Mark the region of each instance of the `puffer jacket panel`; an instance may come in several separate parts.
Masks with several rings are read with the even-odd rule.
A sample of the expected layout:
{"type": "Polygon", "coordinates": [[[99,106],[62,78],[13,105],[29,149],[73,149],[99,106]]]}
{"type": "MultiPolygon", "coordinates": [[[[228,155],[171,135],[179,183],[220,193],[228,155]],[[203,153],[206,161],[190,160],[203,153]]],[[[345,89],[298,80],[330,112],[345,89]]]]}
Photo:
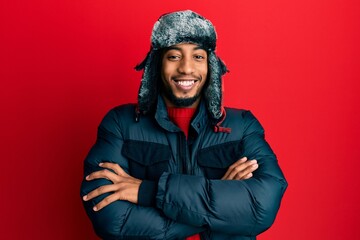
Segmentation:
{"type": "MultiPolygon", "coordinates": [[[[215,133],[207,117],[205,107],[201,106],[192,123],[193,137],[189,139],[185,148],[180,146],[184,139],[183,134],[168,118],[164,104],[160,102],[156,114],[143,116],[136,123],[134,115],[135,106],[130,104],[115,108],[106,115],[99,127],[97,140],[86,158],[84,166],[84,176],[99,169],[98,164],[105,161],[117,163],[129,174],[139,179],[157,182],[156,206],[144,207],[124,201],[116,201],[98,212],[91,211],[93,206],[107,196],[106,194],[84,204],[87,213],[98,235],[104,239],[182,239],[200,232],[202,239],[230,239],[249,240],[268,228],[274,220],[287,184],[277,162],[276,157],[265,140],[262,127],[250,112],[236,109],[226,109],[227,116],[222,126],[232,128],[231,133],[215,133]],[[243,156],[258,160],[259,168],[251,179],[243,181],[227,181],[219,180],[224,174],[229,166],[243,156]],[[186,164],[182,163],[186,155],[186,164]],[[185,174],[185,168],[191,170],[185,174]]],[[[101,185],[110,184],[108,180],[84,181],[81,187],[82,196],[101,185]]]]}

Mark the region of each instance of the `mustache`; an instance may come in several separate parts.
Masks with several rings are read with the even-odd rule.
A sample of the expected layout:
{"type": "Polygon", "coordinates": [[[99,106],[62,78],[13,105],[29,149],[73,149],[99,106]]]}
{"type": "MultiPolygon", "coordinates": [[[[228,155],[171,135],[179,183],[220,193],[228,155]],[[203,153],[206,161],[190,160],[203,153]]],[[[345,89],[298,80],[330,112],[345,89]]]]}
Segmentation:
{"type": "Polygon", "coordinates": [[[174,76],[173,75],[172,79],[176,80],[180,79],[179,80],[184,79],[188,79],[191,80],[189,79],[193,80],[191,79],[200,80],[198,81],[202,80],[202,76],[201,75],[197,76],[192,74],[179,74],[174,76]]]}

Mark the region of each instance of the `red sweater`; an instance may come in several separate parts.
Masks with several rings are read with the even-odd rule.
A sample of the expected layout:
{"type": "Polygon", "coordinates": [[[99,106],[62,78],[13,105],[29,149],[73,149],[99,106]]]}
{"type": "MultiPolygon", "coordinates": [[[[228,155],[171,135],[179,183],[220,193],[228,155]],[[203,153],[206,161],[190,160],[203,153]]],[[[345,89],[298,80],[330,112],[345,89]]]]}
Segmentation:
{"type": "Polygon", "coordinates": [[[170,120],[176,124],[184,133],[186,137],[188,137],[188,133],[191,120],[196,110],[196,108],[182,108],[168,107],[167,109],[170,120]]]}
{"type": "MultiPolygon", "coordinates": [[[[168,107],[167,109],[170,120],[176,124],[184,133],[186,137],[187,139],[188,137],[188,133],[191,120],[196,110],[196,108],[172,108],[168,107]]],[[[186,238],[186,240],[200,240],[200,236],[201,235],[197,234],[186,238]]]]}

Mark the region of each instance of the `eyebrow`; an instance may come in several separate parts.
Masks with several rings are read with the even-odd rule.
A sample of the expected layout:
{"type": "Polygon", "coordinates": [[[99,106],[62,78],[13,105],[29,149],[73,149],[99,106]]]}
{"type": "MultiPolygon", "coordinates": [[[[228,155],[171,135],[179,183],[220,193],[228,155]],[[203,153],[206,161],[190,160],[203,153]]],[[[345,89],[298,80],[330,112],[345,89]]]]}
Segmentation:
{"type": "MultiPolygon", "coordinates": [[[[180,51],[183,50],[179,47],[173,46],[169,46],[171,47],[166,48],[166,51],[172,50],[176,50],[180,51]]],[[[197,45],[192,49],[195,50],[199,50],[200,49],[206,51],[203,47],[197,45]]]]}

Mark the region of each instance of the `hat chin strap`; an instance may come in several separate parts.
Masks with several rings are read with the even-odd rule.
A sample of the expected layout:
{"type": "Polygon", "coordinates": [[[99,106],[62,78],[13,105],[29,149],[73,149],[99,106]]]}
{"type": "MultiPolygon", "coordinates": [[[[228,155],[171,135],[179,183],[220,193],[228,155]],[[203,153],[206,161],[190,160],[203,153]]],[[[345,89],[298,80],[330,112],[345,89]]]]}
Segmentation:
{"type": "Polygon", "coordinates": [[[223,127],[221,125],[224,120],[225,120],[226,116],[226,112],[224,107],[222,107],[222,116],[220,121],[215,125],[214,126],[214,132],[218,132],[231,133],[231,128],[223,127]]]}

